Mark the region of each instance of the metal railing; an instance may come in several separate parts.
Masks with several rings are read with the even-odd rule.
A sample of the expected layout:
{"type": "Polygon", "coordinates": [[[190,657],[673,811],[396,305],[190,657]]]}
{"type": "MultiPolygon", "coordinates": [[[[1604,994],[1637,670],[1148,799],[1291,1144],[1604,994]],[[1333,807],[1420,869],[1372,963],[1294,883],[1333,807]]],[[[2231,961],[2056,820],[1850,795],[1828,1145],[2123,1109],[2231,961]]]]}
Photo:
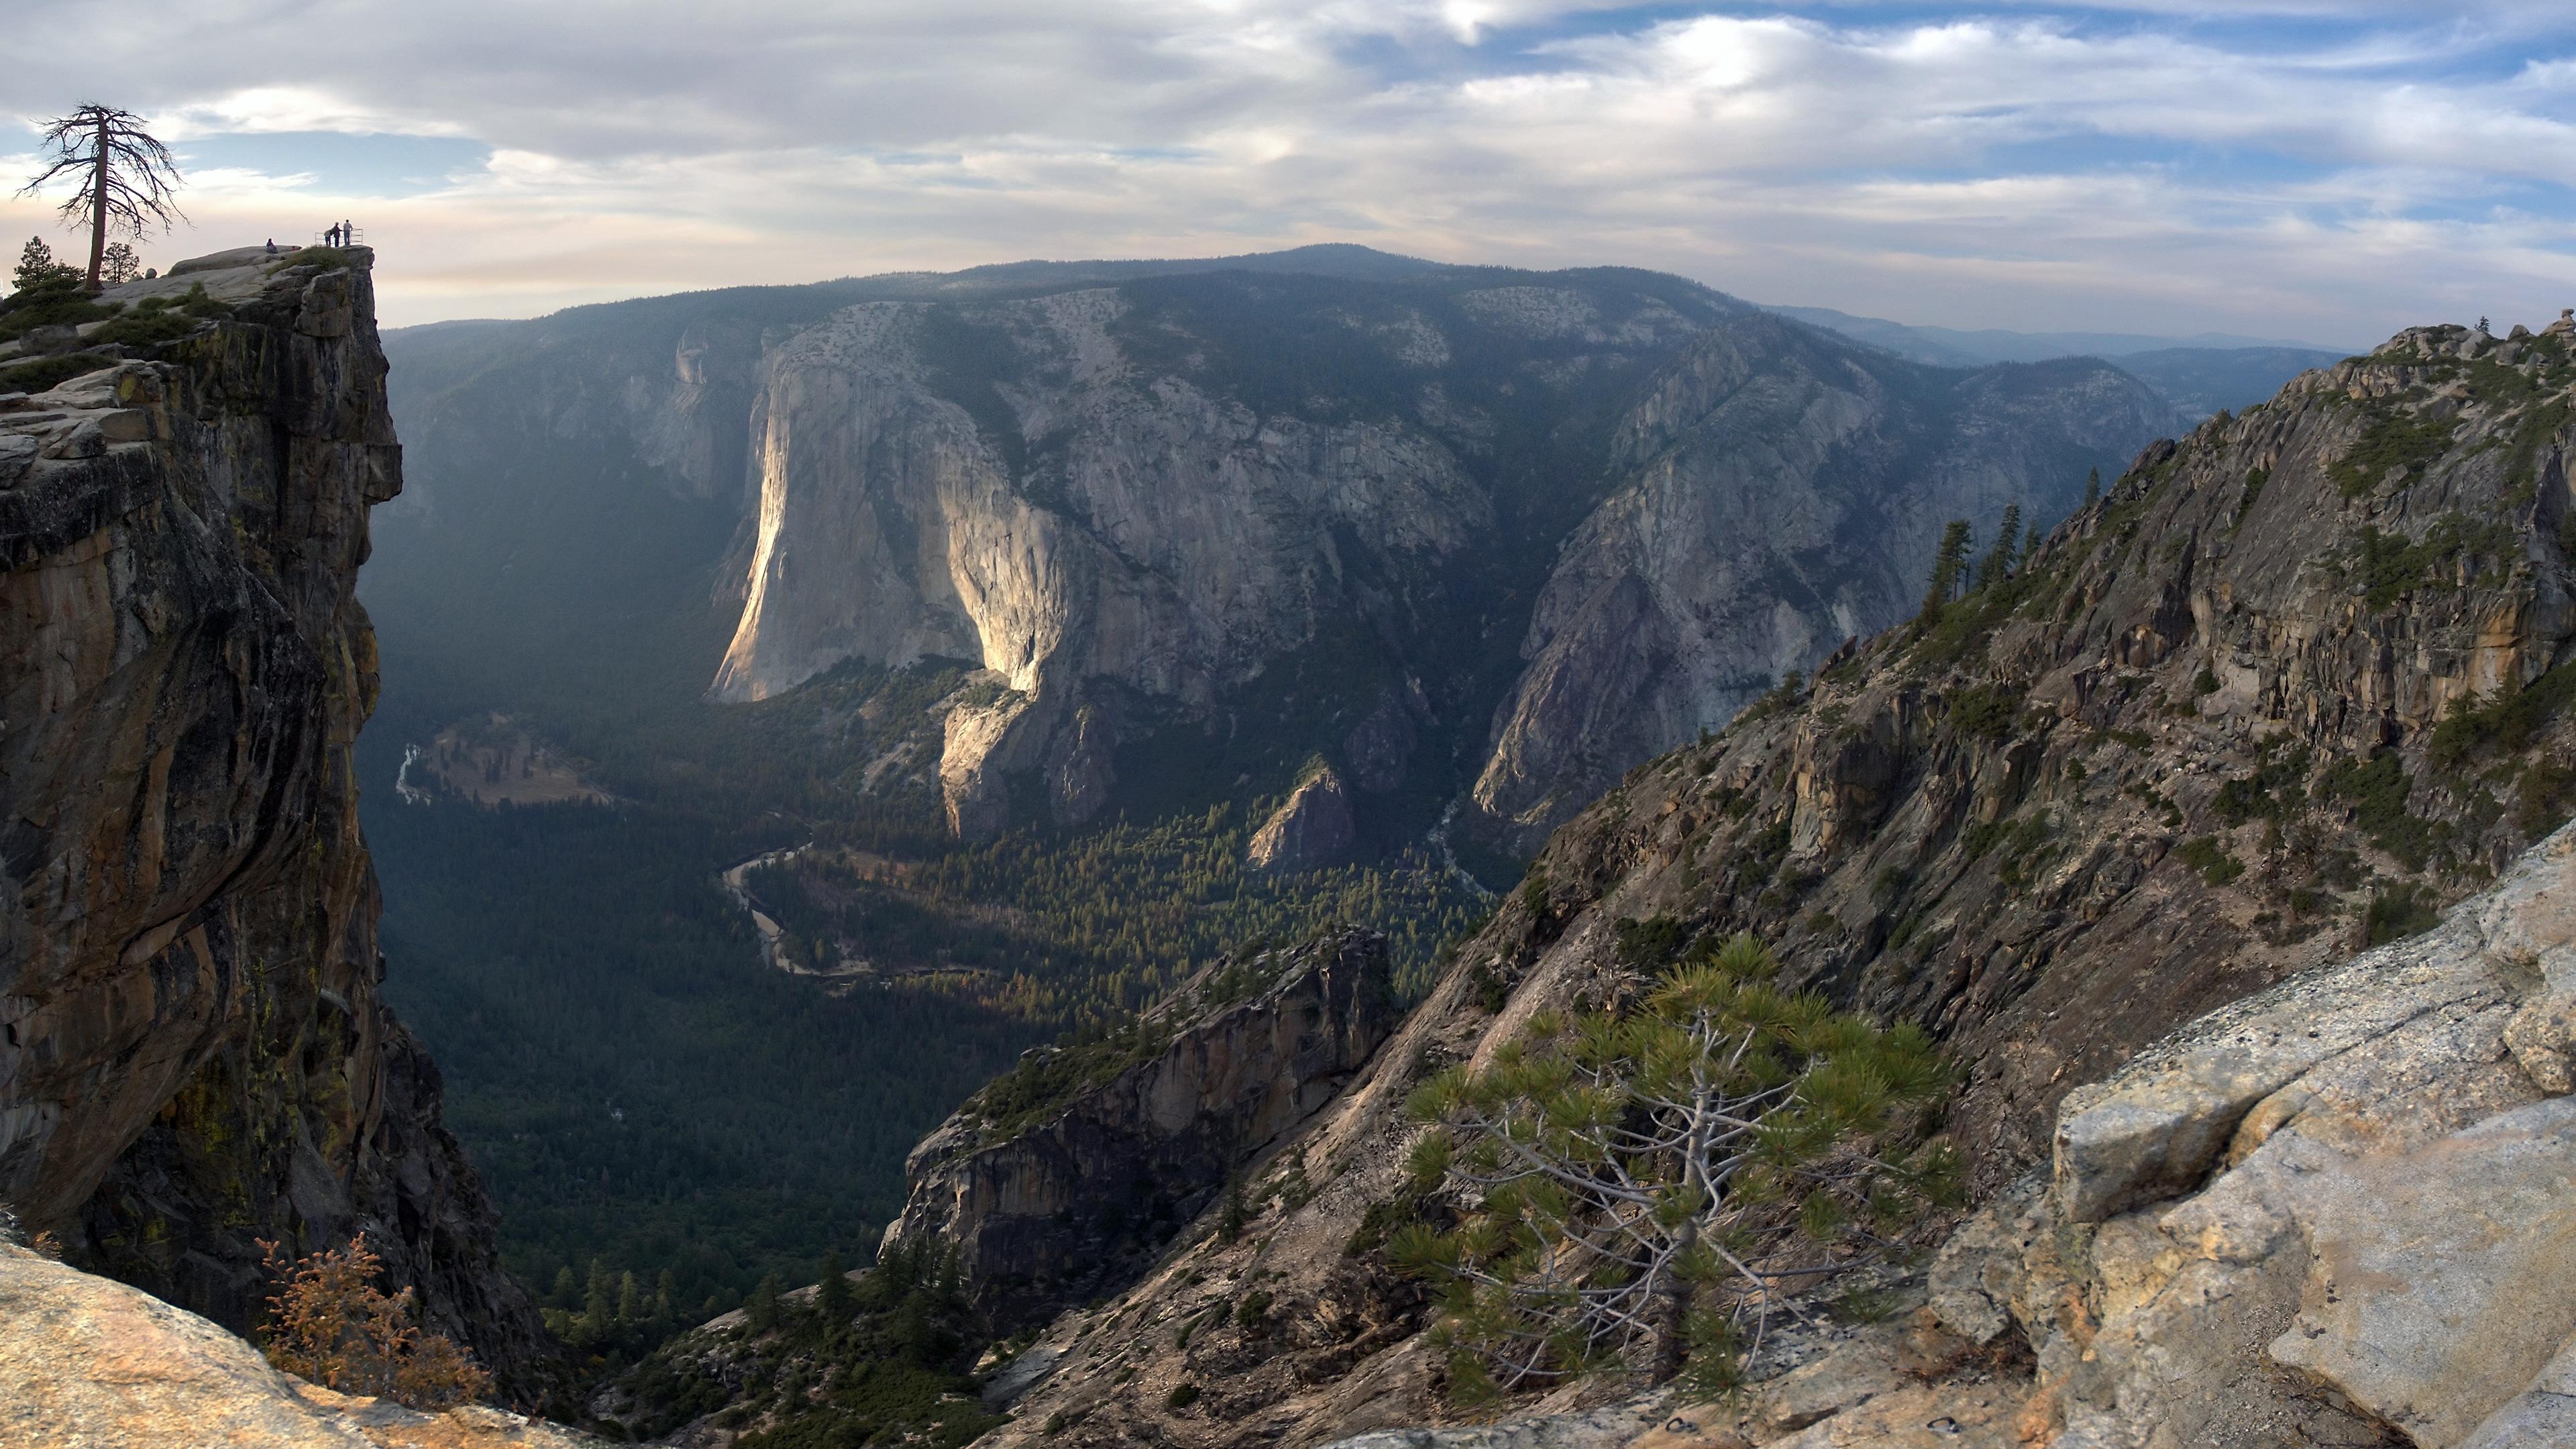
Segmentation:
{"type": "MultiPolygon", "coordinates": [[[[338,244],[344,246],[365,245],[366,229],[351,226],[338,244]]],[[[333,244],[328,240],[331,229],[327,229],[314,233],[311,245],[322,248],[333,244]]]]}

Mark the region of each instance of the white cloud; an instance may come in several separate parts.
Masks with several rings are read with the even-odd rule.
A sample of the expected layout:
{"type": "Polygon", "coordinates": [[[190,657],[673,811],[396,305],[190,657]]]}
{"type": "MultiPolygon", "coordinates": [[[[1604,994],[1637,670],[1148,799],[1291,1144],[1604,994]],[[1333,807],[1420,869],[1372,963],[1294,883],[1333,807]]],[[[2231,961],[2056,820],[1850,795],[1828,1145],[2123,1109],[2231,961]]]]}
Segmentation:
{"type": "MultiPolygon", "coordinates": [[[[201,174],[189,194],[196,247],[318,229],[310,213],[358,215],[381,247],[388,318],[514,313],[636,292],[1047,256],[1216,254],[1345,239],[1457,260],[1662,266],[1740,293],[1958,325],[2296,332],[2352,343],[2432,315],[2553,316],[2576,259],[2561,239],[2576,162],[2576,20],[2535,0],[2424,6],[2392,0],[1997,4],[1900,23],[1830,3],[1638,23],[1604,0],[1144,0],[1090,7],[1017,0],[889,0],[827,9],[788,1],[409,5],[323,0],[295,7],[217,0],[136,27],[99,18],[51,71],[0,76],[0,109],[36,116],[97,91],[154,114],[176,135],[320,130],[462,136],[494,148],[485,170],[395,202],[334,196],[328,175],[201,174]]],[[[0,224],[44,225],[41,206],[0,202],[0,224]]]]}

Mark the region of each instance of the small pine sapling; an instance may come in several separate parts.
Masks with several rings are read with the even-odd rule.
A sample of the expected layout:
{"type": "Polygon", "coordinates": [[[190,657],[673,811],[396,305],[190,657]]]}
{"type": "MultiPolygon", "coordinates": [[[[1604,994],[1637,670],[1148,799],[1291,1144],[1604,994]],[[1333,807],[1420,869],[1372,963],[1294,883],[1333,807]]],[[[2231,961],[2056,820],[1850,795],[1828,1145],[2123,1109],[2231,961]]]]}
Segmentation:
{"type": "Polygon", "coordinates": [[[1430,1128],[1412,1155],[1417,1187],[1450,1192],[1466,1209],[1452,1232],[1415,1224],[1389,1236],[1390,1261],[1439,1288],[1441,1315],[1432,1343],[1447,1354],[1451,1395],[1465,1404],[1608,1369],[1640,1369],[1655,1383],[1685,1375],[1699,1389],[1729,1392],[1787,1299],[1891,1254],[1929,1208],[1958,1200],[1956,1154],[1930,1130],[1951,1078],[1928,1036],[1912,1023],[1888,1028],[1772,985],[1778,963],[1758,939],[1742,936],[1686,954],[1636,1013],[1541,1014],[1480,1071],[1456,1066],[1425,1083],[1408,1105],[1430,1128]]]}

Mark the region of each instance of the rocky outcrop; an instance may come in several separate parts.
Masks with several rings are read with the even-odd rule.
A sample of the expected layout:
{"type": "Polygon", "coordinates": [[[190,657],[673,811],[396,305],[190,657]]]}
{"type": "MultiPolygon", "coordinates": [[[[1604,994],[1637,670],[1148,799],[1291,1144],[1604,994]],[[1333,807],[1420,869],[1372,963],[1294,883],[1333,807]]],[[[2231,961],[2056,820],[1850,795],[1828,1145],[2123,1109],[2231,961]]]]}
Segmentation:
{"type": "Polygon", "coordinates": [[[2171,423],[2168,411],[2111,366],[2085,359],[1956,374],[1933,373],[1764,313],[1717,323],[1632,408],[1612,444],[1612,468],[1627,481],[1573,534],[1537,603],[1522,652],[1528,665],[1496,714],[1494,743],[1472,792],[1476,804],[1524,854],[1631,766],[1729,721],[1792,671],[1808,670],[1840,641],[1877,632],[1914,611],[1946,521],[1964,518],[1989,537],[2009,506],[2035,522],[2071,512],[2092,458],[2135,446],[2171,423]]]}
{"type": "Polygon", "coordinates": [[[366,1230],[397,1284],[418,1286],[431,1326],[473,1346],[513,1392],[532,1392],[552,1352],[531,1304],[497,1267],[490,1209],[456,1142],[440,1126],[437,1072],[380,1001],[376,887],[358,827],[350,748],[376,697],[374,640],[352,588],[367,547],[367,509],[401,487],[401,455],[387,415],[363,250],[315,266],[263,255],[229,256],[193,275],[229,313],[35,397],[0,398],[0,437],[34,443],[0,470],[0,1071],[0,1196],[88,1265],[239,1328],[257,1311],[263,1237],[300,1252],[366,1230]]]}
{"type": "MultiPolygon", "coordinates": [[[[1593,454],[1551,461],[1614,479],[1612,496],[1566,540],[1528,625],[1527,670],[1504,702],[1475,800],[1523,851],[1621,769],[1729,718],[1787,669],[1808,667],[1838,640],[1891,623],[1915,595],[1945,519],[1993,521],[2009,503],[2054,517],[2071,505],[2088,465],[2143,443],[2167,418],[2142,386],[2097,362],[1944,374],[1770,316],[1602,294],[1597,284],[1434,290],[1370,325],[1340,297],[1325,315],[1373,353],[1344,367],[1399,373],[1412,387],[1368,400],[1356,416],[1311,398],[1271,409],[1202,353],[1177,366],[1157,355],[1177,323],[1115,287],[964,307],[882,301],[850,308],[772,353],[753,415],[761,499],[743,616],[713,690],[717,699],[759,700],[852,657],[893,665],[934,654],[975,659],[1033,705],[959,718],[943,768],[951,827],[979,839],[1008,822],[1006,776],[1035,769],[1082,700],[1135,696],[1201,715],[1348,616],[1366,619],[1408,674],[1454,671],[1440,654],[1461,564],[1491,572],[1512,486],[1492,455],[1490,416],[1460,407],[1479,379],[1452,339],[1530,351],[1533,377],[1558,383],[1580,374],[1554,348],[1635,349],[1670,362],[1593,454]]],[[[1393,690],[1364,675],[1336,719],[1366,715],[1318,740],[1381,790],[1394,788],[1417,741],[1393,690]]],[[[1553,537],[1504,540],[1506,572],[1559,553],[1553,537]]],[[[1051,791],[1060,824],[1095,806],[1080,789],[1051,791]]],[[[1117,721],[1096,711],[1094,728],[1114,745],[1117,721]]],[[[1313,328],[1311,305],[1278,325],[1313,328]]]]}
{"type": "Polygon", "coordinates": [[[342,1395],[277,1372],[249,1344],[209,1321],[119,1283],[80,1272],[0,1241],[0,1380],[10,1387],[0,1406],[0,1441],[56,1449],[178,1449],[217,1444],[247,1449],[573,1449],[600,1440],[481,1406],[424,1414],[379,1399],[342,1395]]]}
{"type": "Polygon", "coordinates": [[[2020,1333],[2036,1352],[2029,1418],[2066,1449],[2159,1444],[2406,1443],[2428,1447],[2550,1443],[2566,1408],[2558,1364],[2576,1332],[2576,1264],[2562,1247],[2576,1227],[2576,1101],[2544,1084],[2555,1064],[2509,1044],[2517,1028],[2567,1010],[2566,988],[2547,968],[2576,956],[2576,829],[2564,830],[2525,857],[2495,889],[2456,908],[2436,931],[2297,978],[2194,1023],[2101,1084],[2070,1093],[2059,1116],[2051,1179],[2010,1196],[1962,1229],[1933,1274],[1933,1310],[1978,1336],[2020,1333]]]}
{"type": "Polygon", "coordinates": [[[1247,864],[1256,871],[1290,873],[1312,870],[1338,861],[1351,846],[1357,833],[1349,793],[1330,766],[1319,766],[1306,776],[1258,829],[1247,847],[1247,864]]]}
{"type": "MultiPolygon", "coordinates": [[[[1444,1422],[1422,1301],[1375,1253],[1389,1226],[1422,1209],[1406,1188],[1409,1088],[1447,1063],[1485,1059],[1542,1009],[1632,1001],[1675,946],[1703,933],[1757,932],[1776,945],[1789,983],[1935,1027],[1966,1075],[1949,1121],[1993,1210],[1964,1230],[1992,1255],[1935,1272],[1933,1329],[1966,1342],[1959,1380],[1928,1368],[1869,1400],[1906,1415],[1979,1374],[2016,1392],[1887,1422],[1825,1417],[1758,1443],[2022,1443],[2120,1418],[2132,1380],[2105,1376],[2113,1300],[2176,1314],[2141,1342],[2184,1343],[2194,1312],[2262,1361],[2125,1358],[2138,1383],[2283,1394],[2350,1403],[2345,1428],[2396,1410],[2363,1345],[2404,1343],[2412,1329],[2371,1326],[2405,1244],[2349,1204],[2414,1193],[2449,1256],[2502,1255],[2463,1280],[2512,1285],[2520,1272],[2494,1222],[2547,1223],[2554,1107],[2571,1037],[2556,947],[2490,946],[2491,914],[2540,920],[2535,872],[2564,872],[2565,837],[2435,935],[2337,966],[2488,884],[2576,805],[2566,453],[2576,362],[2555,332],[2498,361],[2462,329],[2420,331],[2148,453],[2103,496],[1938,619],[1838,651],[1811,686],[1769,697],[1721,735],[1643,766],[1558,834],[1364,1076],[1268,1159],[1242,1241],[1197,1240],[1120,1299],[1058,1320],[1037,1342],[1054,1364],[994,1443],[1299,1444],[1444,1422]],[[2345,1188],[2249,1231],[2166,1214],[2309,1110],[2349,1159],[2345,1188]],[[2249,1306],[2241,1322],[2198,1295],[2243,1247],[2270,1277],[2211,1289],[2249,1306]],[[2150,1054],[2159,1037],[2278,985],[2248,1038],[2232,1015],[2150,1054]],[[2493,1210],[2434,1199],[2473,1159],[2493,1210]],[[2306,1289],[2317,1242],[2352,1285],[2306,1289]],[[1259,1289],[1266,1312],[1246,1326],[1217,1311],[1259,1289]],[[2047,1193],[2026,1171],[2054,1160],[2067,1185],[2047,1193]],[[2318,1348],[2279,1343],[2304,1312],[2318,1348]],[[1184,1384],[1203,1391],[1191,1409],[1161,1407],[1184,1384]],[[2048,1349],[2049,1324],[2091,1314],[2048,1349]]],[[[2546,1324],[2478,1390],[2478,1413],[2557,1414],[2546,1324]]],[[[1658,1439],[1632,1414],[1616,1440],[1456,1442],[1754,1443],[1731,1417],[1658,1439]]],[[[2520,1323],[2531,1311],[2499,1289],[2476,1311],[2520,1323]]],[[[2322,1163],[2290,1132],[2280,1162],[2322,1163]]],[[[2377,1426],[2323,1442],[2398,1442],[2377,1426]]]]}
{"type": "Polygon", "coordinates": [[[997,1330],[1003,1332],[1132,1281],[1151,1253],[1224,1194],[1229,1177],[1334,1097],[1366,1063],[1395,1022],[1384,940],[1364,932],[1345,931],[1211,965],[1121,1035],[1088,1046],[1037,1049],[1014,1071],[991,1083],[910,1155],[907,1206],[886,1231],[887,1245],[933,1238],[955,1248],[997,1330]]]}
{"type": "Polygon", "coordinates": [[[2576,1098],[2550,1086],[2557,1046],[2516,1049],[2512,1040],[2569,1009],[2563,965],[2576,958],[2576,826],[2527,854],[2494,889],[2457,907],[2435,932],[2321,968],[2192,1023],[2062,1104],[2051,1165],[1958,1227],[1896,1323],[1813,1333],[1739,1402],[1698,1402],[1675,1390],[1474,1428],[1386,1430],[1345,1439],[1335,1449],[1635,1449],[1953,1445],[2095,1449],[2303,1445],[2548,1446],[2569,1442],[2576,1340],[2576,1098]]]}

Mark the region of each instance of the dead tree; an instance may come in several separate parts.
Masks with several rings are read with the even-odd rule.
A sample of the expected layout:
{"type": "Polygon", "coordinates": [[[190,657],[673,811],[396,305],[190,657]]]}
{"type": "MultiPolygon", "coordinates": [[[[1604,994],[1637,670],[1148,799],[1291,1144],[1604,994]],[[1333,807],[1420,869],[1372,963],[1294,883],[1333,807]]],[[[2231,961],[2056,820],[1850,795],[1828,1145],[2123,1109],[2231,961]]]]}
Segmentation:
{"type": "Polygon", "coordinates": [[[92,292],[99,290],[111,230],[140,239],[154,222],[166,233],[175,220],[185,219],[173,198],[180,179],[168,148],[141,128],[141,118],[123,109],[87,103],[45,125],[43,139],[53,158],[47,168],[21,188],[18,195],[32,195],[59,176],[78,177],[80,187],[58,210],[68,223],[89,226],[92,239],[85,286],[92,292]]]}

